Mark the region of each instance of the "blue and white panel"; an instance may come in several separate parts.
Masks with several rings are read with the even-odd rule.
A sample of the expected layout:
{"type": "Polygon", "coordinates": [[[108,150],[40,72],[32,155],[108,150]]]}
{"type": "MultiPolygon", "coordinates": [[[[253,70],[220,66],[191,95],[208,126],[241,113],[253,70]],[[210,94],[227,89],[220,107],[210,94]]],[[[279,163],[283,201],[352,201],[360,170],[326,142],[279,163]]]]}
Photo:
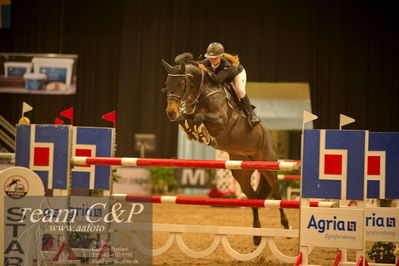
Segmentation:
{"type": "Polygon", "coordinates": [[[369,133],[369,142],[367,156],[367,168],[365,177],[367,181],[367,198],[394,199],[399,199],[399,133],[395,132],[383,133],[374,133],[369,133]]]}
{"type": "Polygon", "coordinates": [[[70,139],[72,126],[68,125],[17,125],[16,144],[16,166],[21,166],[29,168],[37,173],[40,177],[46,189],[67,189],[67,182],[69,174],[70,158],[70,139]]]}
{"type": "Polygon", "coordinates": [[[364,182],[364,177],[365,139],[366,131],[327,130],[304,130],[303,156],[302,173],[302,198],[323,198],[334,199],[363,200],[364,182]]]}
{"type": "MultiPolygon", "coordinates": [[[[73,155],[76,156],[99,157],[113,157],[113,152],[114,128],[108,128],[80,127],[74,127],[73,140],[72,139],[73,147],[73,155]]],[[[111,167],[109,166],[81,165],[83,166],[75,166],[72,170],[72,188],[78,188],[108,190],[110,189],[111,167]]]]}

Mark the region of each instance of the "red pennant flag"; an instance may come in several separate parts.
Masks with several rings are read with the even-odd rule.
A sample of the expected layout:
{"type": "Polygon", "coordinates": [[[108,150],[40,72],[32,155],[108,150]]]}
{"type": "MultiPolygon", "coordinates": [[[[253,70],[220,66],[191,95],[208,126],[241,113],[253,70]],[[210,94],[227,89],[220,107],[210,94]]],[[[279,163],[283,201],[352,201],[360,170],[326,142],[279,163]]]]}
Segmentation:
{"type": "Polygon", "coordinates": [[[55,120],[54,124],[58,125],[63,124],[64,124],[64,121],[58,118],[55,118],[55,120]]]}
{"type": "Polygon", "coordinates": [[[73,121],[74,107],[71,107],[59,113],[62,116],[66,118],[70,119],[71,123],[71,125],[73,125],[73,121]]]}
{"type": "Polygon", "coordinates": [[[116,111],[113,111],[109,113],[103,115],[102,118],[108,121],[113,123],[113,127],[116,128],[116,111]]]}

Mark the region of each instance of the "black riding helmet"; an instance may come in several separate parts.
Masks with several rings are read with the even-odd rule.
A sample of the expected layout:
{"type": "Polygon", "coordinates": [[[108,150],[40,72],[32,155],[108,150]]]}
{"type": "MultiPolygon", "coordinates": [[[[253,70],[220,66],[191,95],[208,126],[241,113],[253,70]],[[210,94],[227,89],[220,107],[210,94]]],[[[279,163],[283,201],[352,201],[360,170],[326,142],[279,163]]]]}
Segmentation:
{"type": "Polygon", "coordinates": [[[207,51],[205,55],[206,58],[214,58],[222,56],[224,53],[224,48],[222,44],[217,42],[214,42],[208,45],[207,51]]]}

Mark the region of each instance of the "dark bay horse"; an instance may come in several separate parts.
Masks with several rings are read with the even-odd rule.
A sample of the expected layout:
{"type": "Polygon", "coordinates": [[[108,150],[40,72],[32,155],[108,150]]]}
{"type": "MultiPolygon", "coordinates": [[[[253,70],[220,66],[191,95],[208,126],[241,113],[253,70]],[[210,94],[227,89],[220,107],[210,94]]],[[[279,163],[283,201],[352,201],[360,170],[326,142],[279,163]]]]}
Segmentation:
{"type": "MultiPolygon", "coordinates": [[[[163,65],[168,74],[166,81],[167,103],[166,113],[170,121],[178,121],[189,137],[227,152],[231,160],[272,161],[278,161],[270,134],[260,123],[252,129],[248,123],[246,118],[241,115],[232,107],[222,86],[213,83],[203,71],[199,68],[195,62],[183,62],[179,65],[172,66],[162,60],[163,65]]],[[[251,185],[252,170],[231,170],[234,177],[238,182],[242,190],[249,199],[266,199],[271,192],[275,200],[280,200],[279,182],[275,171],[260,171],[261,175],[258,187],[255,192],[251,185]]],[[[259,219],[258,208],[253,208],[253,227],[260,228],[261,224],[259,219]]],[[[283,209],[280,208],[281,224],[287,229],[289,228],[288,221],[283,209]]],[[[259,244],[261,237],[254,237],[254,243],[259,244]]]]}

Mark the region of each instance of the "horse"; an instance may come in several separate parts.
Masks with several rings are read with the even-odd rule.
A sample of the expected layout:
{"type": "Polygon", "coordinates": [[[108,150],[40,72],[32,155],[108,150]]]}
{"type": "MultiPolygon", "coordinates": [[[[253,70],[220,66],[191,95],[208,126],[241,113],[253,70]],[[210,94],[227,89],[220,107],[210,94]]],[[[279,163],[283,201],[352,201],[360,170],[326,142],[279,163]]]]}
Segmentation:
{"type": "Polygon", "coordinates": [[[13,178],[12,181],[12,183],[11,181],[8,185],[7,183],[7,188],[11,188],[12,185],[15,185],[19,183],[21,181],[19,179],[13,178]]]}
{"type": "MultiPolygon", "coordinates": [[[[194,139],[228,153],[231,160],[264,161],[277,161],[277,156],[270,133],[260,123],[253,128],[249,124],[246,117],[234,108],[223,85],[213,83],[205,72],[200,69],[195,61],[183,61],[179,64],[172,66],[162,59],[163,66],[168,74],[163,91],[167,94],[167,102],[166,111],[168,119],[172,122],[178,122],[186,132],[190,139],[194,139]]],[[[258,187],[254,191],[250,181],[253,170],[231,170],[233,176],[239,184],[241,189],[248,199],[266,199],[271,192],[275,200],[281,200],[280,189],[276,171],[259,171],[261,175],[258,187]]],[[[252,208],[254,228],[261,228],[259,217],[258,208],[252,208]]],[[[284,209],[280,208],[280,221],[284,228],[289,229],[289,224],[284,209]]],[[[255,235],[254,244],[259,245],[261,237],[255,235]]]]}

